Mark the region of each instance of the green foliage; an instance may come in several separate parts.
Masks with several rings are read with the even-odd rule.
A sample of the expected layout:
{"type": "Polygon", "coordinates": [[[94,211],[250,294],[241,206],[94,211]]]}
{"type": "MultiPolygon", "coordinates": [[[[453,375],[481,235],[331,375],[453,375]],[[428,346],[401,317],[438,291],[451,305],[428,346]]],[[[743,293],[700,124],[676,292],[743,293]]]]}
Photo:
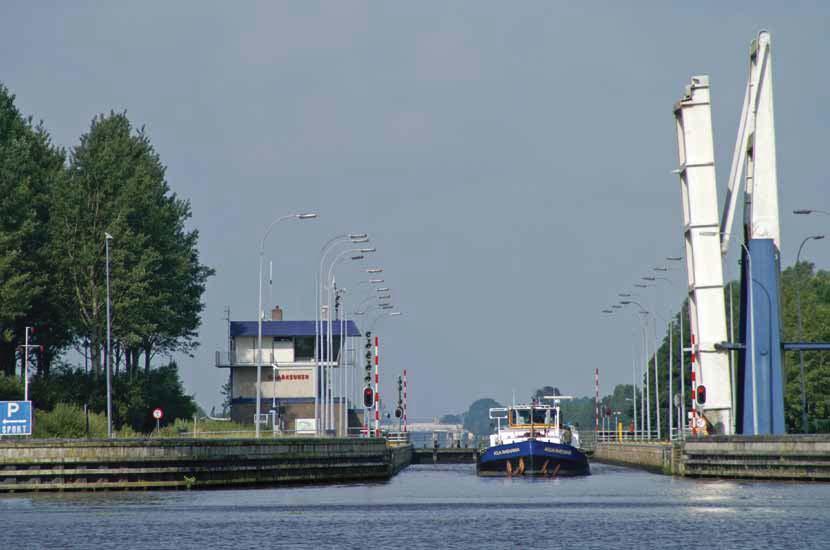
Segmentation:
{"type": "Polygon", "coordinates": [[[233,396],[232,373],[232,369],[227,369],[229,370],[227,382],[221,387],[221,394],[223,398],[222,407],[222,411],[221,416],[226,417],[230,416],[231,404],[233,396]]]}
{"type": "Polygon", "coordinates": [[[147,433],[155,429],[155,420],[152,416],[152,410],[160,406],[164,412],[163,424],[172,424],[178,419],[190,419],[196,412],[196,404],[192,397],[184,393],[175,362],[165,366],[150,370],[149,373],[138,372],[134,374],[131,382],[126,374],[116,378],[114,389],[118,397],[115,401],[114,414],[120,424],[127,424],[137,431],[147,433]]]}
{"type": "Polygon", "coordinates": [[[24,396],[24,389],[22,381],[17,376],[8,376],[0,373],[0,401],[18,400],[22,400],[24,396]]]}
{"type": "Polygon", "coordinates": [[[88,416],[89,420],[89,429],[87,433],[87,422],[84,410],[76,405],[65,403],[59,403],[52,411],[35,410],[33,437],[38,438],[105,438],[107,434],[107,420],[104,414],[90,412],[88,416]]]}
{"type": "Polygon", "coordinates": [[[492,432],[491,421],[489,418],[489,408],[503,407],[500,403],[490,398],[483,398],[477,400],[471,404],[468,410],[464,415],[464,421],[463,425],[464,429],[473,433],[478,436],[483,436],[488,435],[492,432]]]}
{"type": "MultiPolygon", "coordinates": [[[[125,112],[96,116],[69,156],[55,146],[41,124],[35,124],[16,109],[13,95],[0,83],[0,317],[0,372],[13,376],[26,325],[37,327],[30,343],[44,348],[43,353],[31,352],[32,394],[36,409],[50,411],[60,403],[87,404],[97,412],[105,409],[103,362],[106,322],[105,233],[110,233],[110,268],[114,370],[114,420],[143,432],[150,425],[147,408],[163,404],[168,418],[189,417],[196,408],[192,398],[184,393],[174,365],[152,370],[152,357],[173,352],[191,353],[196,346],[206,282],[214,271],[198,262],[198,232],[185,227],[191,215],[190,203],[173,193],[165,177],[165,168],[143,128],[134,129],[125,112]],[[89,353],[94,375],[59,367],[61,355],[73,347],[89,353]],[[117,375],[122,364],[127,374],[117,375]],[[143,357],[143,369],[139,369],[139,357],[143,357]]],[[[0,379],[0,393],[19,397],[14,380],[0,379]]]]}
{"type": "MultiPolygon", "coordinates": [[[[152,410],[160,406],[164,412],[164,424],[173,423],[179,418],[190,419],[196,412],[197,408],[193,398],[185,393],[174,362],[164,366],[152,369],[147,373],[139,371],[131,375],[124,373],[113,377],[112,384],[114,429],[118,431],[131,430],[134,434],[149,433],[155,428],[155,421],[152,417],[152,410]]],[[[33,378],[30,388],[34,407],[40,411],[50,411],[66,405],[78,407],[88,404],[91,411],[106,415],[106,386],[103,378],[73,368],[56,367],[48,378],[40,377],[33,378]]],[[[9,377],[0,377],[0,391],[5,393],[6,381],[9,377]]]]}
{"type": "MultiPolygon", "coordinates": [[[[797,341],[830,342],[830,273],[826,271],[815,271],[812,264],[805,262],[783,269],[781,276],[782,341],[797,341]],[[801,301],[803,335],[799,335],[797,315],[799,297],[801,301]]],[[[825,352],[804,352],[805,384],[810,431],[821,432],[830,432],[830,356],[825,352]]],[[[684,302],[682,311],[673,317],[671,364],[669,358],[668,329],[662,340],[658,353],[658,369],[660,392],[661,428],[664,434],[667,426],[668,374],[667,365],[672,364],[673,387],[672,394],[679,393],[680,357],[678,344],[679,334],[679,318],[681,314],[688,320],[688,303],[684,302]]],[[[788,433],[798,433],[802,432],[801,382],[798,352],[784,352],[785,417],[788,433]]],[[[741,341],[739,332],[740,281],[733,281],[725,290],[728,334],[734,332],[735,341],[741,341]],[[730,287],[733,307],[730,317],[730,287]]],[[[684,368],[683,374],[686,392],[682,396],[686,403],[686,409],[690,411],[690,380],[689,355],[687,351],[683,356],[684,368]]],[[[653,356],[649,363],[652,397],[654,392],[655,366],[653,356]]],[[[685,323],[683,346],[690,347],[688,323],[685,323]]],[[[653,430],[656,425],[656,410],[652,401],[651,419],[653,430]]],[[[734,358],[737,366],[739,354],[735,351],[734,358]]]]}
{"type": "Polygon", "coordinates": [[[41,125],[34,125],[31,118],[24,118],[14,105],[14,96],[0,83],[0,307],[0,371],[13,374],[17,346],[22,343],[24,326],[38,326],[38,344],[43,345],[46,352],[33,357],[33,369],[47,370],[51,360],[71,339],[61,320],[59,298],[54,286],[59,276],[54,270],[44,269],[49,255],[49,244],[46,230],[51,220],[49,201],[52,191],[63,176],[64,152],[52,145],[49,135],[41,125]]]}
{"type": "MultiPolygon", "coordinates": [[[[595,397],[589,396],[560,401],[560,409],[562,422],[586,429],[593,429],[595,425],[595,416],[596,410],[595,397]]],[[[611,395],[601,396],[600,401],[600,410],[610,410],[613,418],[613,413],[619,412],[618,418],[627,428],[633,417],[633,409],[631,402],[632,385],[616,385],[611,395]]],[[[561,395],[557,387],[545,386],[535,391],[533,395],[537,400],[547,395],[561,395]]]]}
{"type": "Polygon", "coordinates": [[[118,350],[124,355],[129,371],[136,370],[139,352],[144,354],[144,368],[148,371],[152,354],[193,350],[203,304],[201,300],[207,279],[214,271],[199,263],[197,250],[198,232],[186,230],[185,224],[191,215],[189,203],[172,193],[165,179],[165,169],[143,129],[134,132],[124,112],[95,117],[88,133],[82,136],[79,145],[72,150],[67,176],[61,180],[52,197],[53,223],[50,227],[53,264],[62,274],[60,291],[67,298],[74,332],[90,343],[94,368],[99,371],[106,324],[105,232],[113,236],[110,246],[110,270],[112,305],[112,331],[118,350]]]}
{"type": "MultiPolygon", "coordinates": [[[[830,342],[830,271],[816,271],[811,263],[801,262],[782,271],[782,295],[783,341],[795,341],[830,342]],[[803,331],[798,330],[798,304],[800,298],[803,331]]],[[[827,352],[808,351],[803,353],[808,423],[810,431],[830,433],[830,357],[827,352]]],[[[801,380],[801,372],[798,352],[784,353],[785,415],[788,431],[797,433],[802,431],[801,380]]]]}

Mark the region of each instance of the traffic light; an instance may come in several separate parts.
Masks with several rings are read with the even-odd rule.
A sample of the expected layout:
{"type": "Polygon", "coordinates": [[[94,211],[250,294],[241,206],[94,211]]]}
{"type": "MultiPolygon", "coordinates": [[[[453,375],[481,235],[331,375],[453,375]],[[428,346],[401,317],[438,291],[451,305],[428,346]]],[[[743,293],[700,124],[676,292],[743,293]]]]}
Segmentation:
{"type": "Polygon", "coordinates": [[[371,375],[372,363],[372,347],[371,332],[367,331],[366,333],[365,354],[365,368],[364,381],[366,384],[370,384],[372,379],[371,375]]]}
{"type": "Polygon", "coordinates": [[[700,404],[705,404],[706,400],[706,390],[705,386],[701,385],[697,387],[697,402],[700,404]]]}
{"type": "Polygon", "coordinates": [[[363,403],[365,408],[371,408],[374,404],[374,392],[371,387],[366,386],[363,391],[363,403]]]}
{"type": "Polygon", "coordinates": [[[401,407],[397,407],[395,411],[395,417],[397,418],[401,418],[402,416],[402,411],[401,407]]]}

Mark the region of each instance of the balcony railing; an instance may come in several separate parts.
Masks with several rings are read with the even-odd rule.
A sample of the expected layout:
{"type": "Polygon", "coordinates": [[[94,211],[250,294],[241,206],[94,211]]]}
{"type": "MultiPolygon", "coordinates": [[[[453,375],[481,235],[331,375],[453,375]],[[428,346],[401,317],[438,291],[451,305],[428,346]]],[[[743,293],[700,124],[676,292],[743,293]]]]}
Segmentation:
{"type": "MultiPolygon", "coordinates": [[[[220,351],[215,351],[215,365],[218,367],[241,366],[256,366],[258,358],[255,350],[247,350],[243,352],[235,351],[228,352],[220,351]]],[[[278,364],[277,365],[288,363],[281,354],[272,350],[263,350],[262,355],[262,365],[278,364]]],[[[313,358],[295,357],[293,363],[298,363],[313,362],[313,358]]]]}

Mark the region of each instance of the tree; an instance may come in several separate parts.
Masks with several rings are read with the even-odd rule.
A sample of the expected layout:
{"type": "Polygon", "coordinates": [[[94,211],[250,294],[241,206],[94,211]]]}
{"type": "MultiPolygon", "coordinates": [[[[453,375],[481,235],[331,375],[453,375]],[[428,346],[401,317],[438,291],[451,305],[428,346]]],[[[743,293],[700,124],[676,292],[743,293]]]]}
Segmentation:
{"type": "Polygon", "coordinates": [[[491,398],[483,398],[477,400],[471,404],[464,416],[464,421],[463,425],[464,429],[479,436],[487,435],[492,432],[491,421],[489,417],[489,409],[503,406],[491,398]]]}
{"type": "Polygon", "coordinates": [[[128,374],[137,370],[140,354],[144,354],[144,372],[149,373],[151,359],[156,352],[192,351],[204,304],[201,300],[207,279],[214,271],[199,263],[197,247],[198,232],[185,230],[185,224],[191,214],[189,204],[171,192],[165,178],[165,169],[143,128],[134,131],[125,113],[111,113],[94,118],[90,128],[72,151],[67,177],[62,179],[53,198],[52,260],[62,273],[61,291],[69,299],[76,335],[88,341],[94,370],[101,373],[106,328],[105,233],[111,234],[110,261],[112,309],[112,330],[117,356],[123,357],[128,374]]]}
{"type": "Polygon", "coordinates": [[[55,290],[54,283],[59,274],[51,270],[47,259],[48,227],[50,223],[49,195],[63,174],[64,152],[52,145],[50,137],[41,124],[34,125],[31,118],[24,118],[14,105],[14,96],[0,83],[0,206],[0,371],[13,375],[17,348],[22,343],[24,327],[37,326],[37,343],[43,345],[45,352],[34,358],[33,364],[45,374],[51,361],[66,345],[71,338],[61,317],[60,296],[55,290]]]}

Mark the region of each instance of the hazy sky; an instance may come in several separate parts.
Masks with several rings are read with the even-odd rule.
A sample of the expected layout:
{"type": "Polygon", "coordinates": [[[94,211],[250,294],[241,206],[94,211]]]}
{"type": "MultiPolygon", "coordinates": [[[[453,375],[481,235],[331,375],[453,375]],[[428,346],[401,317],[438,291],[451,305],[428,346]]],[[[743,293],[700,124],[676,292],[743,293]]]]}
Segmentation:
{"type": "MultiPolygon", "coordinates": [[[[386,321],[381,330],[383,384],[388,388],[403,368],[408,368],[411,418],[464,410],[478,396],[508,401],[513,388],[522,399],[544,383],[578,395],[593,393],[593,367],[600,366],[603,390],[631,381],[632,320],[603,318],[600,312],[666,256],[681,253],[681,212],[672,106],[693,74],[711,75],[719,185],[724,188],[747,74],[749,43],[762,27],[772,31],[779,180],[781,185],[783,264],[790,265],[803,235],[830,230],[830,217],[794,218],[792,208],[830,208],[826,162],[830,121],[828,64],[830,7],[824,2],[650,2],[290,2],[4,2],[0,8],[0,78],[17,96],[18,107],[44,121],[58,145],[73,146],[97,113],[126,109],[136,127],[144,124],[165,165],[172,190],[191,200],[203,261],[218,271],[208,286],[199,353],[181,360],[183,380],[204,407],[217,404],[227,371],[214,368],[213,352],[225,347],[224,306],[230,306],[233,319],[256,319],[257,244],[266,225],[278,215],[305,210],[320,212],[319,221],[280,224],[266,243],[267,257],[275,263],[274,299],[291,319],[314,316],[313,279],[323,241],[345,231],[369,232],[379,251],[370,263],[381,265],[404,316],[386,321]]],[[[673,275],[678,286],[657,296],[662,312],[680,305],[685,271],[673,275]]],[[[805,255],[826,269],[830,261],[830,241],[809,243],[805,255]]],[[[342,285],[353,288],[361,273],[353,264],[337,270],[342,285]]],[[[733,254],[727,269],[737,273],[733,254]]]]}

